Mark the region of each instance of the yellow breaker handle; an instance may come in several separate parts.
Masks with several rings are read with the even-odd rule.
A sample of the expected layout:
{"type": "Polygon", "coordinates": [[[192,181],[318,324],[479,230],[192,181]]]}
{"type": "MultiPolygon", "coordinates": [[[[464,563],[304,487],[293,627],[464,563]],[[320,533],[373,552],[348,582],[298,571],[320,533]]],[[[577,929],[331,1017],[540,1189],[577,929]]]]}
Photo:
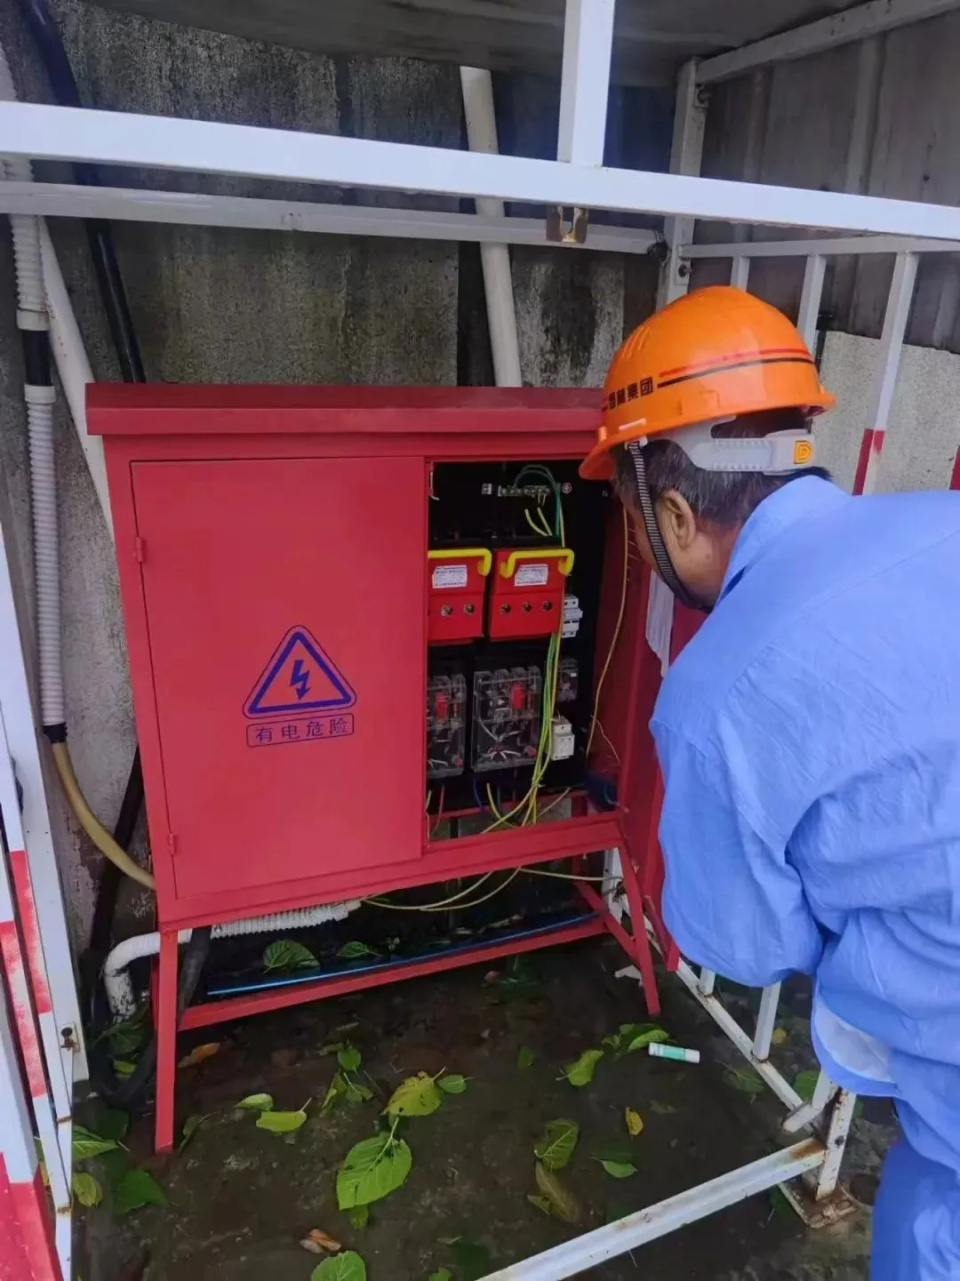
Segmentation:
{"type": "Polygon", "coordinates": [[[512,578],[516,570],[518,562],[527,561],[535,561],[540,562],[550,559],[555,559],[560,562],[558,567],[562,575],[567,576],[572,570],[574,563],[574,552],[567,548],[548,548],[544,549],[529,549],[513,551],[500,566],[500,574],[505,578],[512,578]]]}
{"type": "Polygon", "coordinates": [[[484,577],[489,575],[492,565],[492,552],[485,548],[463,548],[432,550],[428,550],[428,560],[459,560],[479,558],[481,563],[477,568],[480,574],[484,577]]]}

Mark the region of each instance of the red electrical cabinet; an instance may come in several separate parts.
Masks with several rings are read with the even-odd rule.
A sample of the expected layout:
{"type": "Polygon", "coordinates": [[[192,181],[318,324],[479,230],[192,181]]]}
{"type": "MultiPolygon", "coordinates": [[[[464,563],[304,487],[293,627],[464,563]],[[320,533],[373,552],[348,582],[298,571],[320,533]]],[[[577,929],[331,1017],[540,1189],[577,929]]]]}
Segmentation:
{"type": "MultiPolygon", "coordinates": [[[[178,929],[330,902],[615,847],[622,852],[626,893],[635,910],[659,889],[654,756],[645,726],[659,679],[658,664],[642,640],[647,582],[638,562],[625,566],[628,543],[618,508],[611,513],[597,643],[600,653],[624,618],[599,711],[617,760],[599,750],[593,767],[617,785],[618,808],[595,812],[581,793],[569,819],[449,840],[433,840],[425,814],[427,645],[477,636],[487,617],[512,620],[505,636],[550,634],[530,621],[562,611],[566,559],[553,553],[507,560],[478,548],[453,558],[428,557],[427,516],[433,466],[440,462],[580,458],[589,450],[596,428],[597,392],[561,390],[133,386],[95,385],[88,390],[89,430],[104,437],[160,922],[158,1143],[171,1140],[178,929]]],[[[187,1009],[181,1026],[194,1026],[347,989],[343,980],[319,982],[187,1009]]],[[[649,1002],[657,1002],[644,929],[629,936],[594,894],[594,917],[565,931],[568,938],[612,928],[645,972],[649,1002]]]]}

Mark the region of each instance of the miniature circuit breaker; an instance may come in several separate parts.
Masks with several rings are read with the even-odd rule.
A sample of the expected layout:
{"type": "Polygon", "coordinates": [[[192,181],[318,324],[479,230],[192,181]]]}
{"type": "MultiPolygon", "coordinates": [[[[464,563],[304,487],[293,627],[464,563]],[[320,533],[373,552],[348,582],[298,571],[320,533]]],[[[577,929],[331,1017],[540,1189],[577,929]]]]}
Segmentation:
{"type": "Polygon", "coordinates": [[[536,760],[540,729],[542,679],[539,667],[517,667],[475,672],[473,687],[473,720],[472,769],[477,772],[482,772],[532,766],[536,760]]]}
{"type": "Polygon", "coordinates": [[[460,776],[464,768],[466,724],[466,680],[460,673],[451,675],[438,675],[431,677],[428,683],[427,702],[427,777],[431,780],[460,776]]]}

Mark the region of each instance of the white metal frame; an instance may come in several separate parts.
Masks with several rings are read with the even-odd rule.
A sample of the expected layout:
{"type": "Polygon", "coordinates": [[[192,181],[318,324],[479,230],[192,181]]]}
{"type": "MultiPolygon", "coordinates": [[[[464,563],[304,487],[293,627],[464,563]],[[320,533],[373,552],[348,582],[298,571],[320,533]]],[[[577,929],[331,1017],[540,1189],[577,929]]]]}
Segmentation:
{"type": "MultiPolygon", "coordinates": [[[[836,255],[897,255],[883,333],[873,423],[863,448],[861,488],[874,486],[920,254],[960,250],[960,209],[930,204],[710,179],[699,176],[707,104],[703,86],[772,63],[867,38],[959,7],[960,0],[876,0],[732,53],[687,64],[681,76],[669,174],[602,167],[615,0],[567,0],[557,161],[502,156],[480,139],[469,152],[219,123],[8,102],[0,103],[0,134],[4,154],[107,165],[221,174],[473,198],[477,214],[330,205],[111,187],[92,189],[60,184],[0,184],[0,212],[286,229],[329,234],[359,234],[476,241],[489,246],[552,244],[538,219],[502,217],[502,202],[664,215],[664,236],[623,226],[590,226],[583,248],[640,254],[664,240],[667,254],[660,291],[661,302],[682,294],[696,258],[729,258],[732,284],[746,288],[753,257],[802,256],[806,259],[799,323],[808,342],[814,342],[827,260],[836,255]],[[813,230],[819,238],[703,245],[692,244],[695,218],[813,230]]],[[[557,1281],[776,1184],[808,1175],[814,1200],[830,1203],[854,1103],[821,1075],[811,1102],[804,1102],[769,1059],[779,989],[765,990],[753,1034],[740,1027],[715,995],[713,975],[681,963],[677,976],[785,1107],[784,1133],[794,1135],[819,1121],[821,1134],[497,1273],[497,1281],[557,1281]]],[[[22,686],[10,697],[9,661],[0,661],[0,703],[13,755],[37,817],[24,824],[43,885],[58,885],[48,823],[36,808],[43,796],[32,711],[22,686]]],[[[51,901],[40,923],[52,978],[71,975],[61,904],[51,901]]],[[[0,580],[0,659],[11,653],[21,685],[22,652],[0,580]]],[[[55,989],[65,1024],[76,1024],[76,1005],[67,976],[55,989]]],[[[869,95],[865,93],[860,132],[868,129],[869,95]]],[[[851,187],[863,159],[851,154],[851,187]]]]}

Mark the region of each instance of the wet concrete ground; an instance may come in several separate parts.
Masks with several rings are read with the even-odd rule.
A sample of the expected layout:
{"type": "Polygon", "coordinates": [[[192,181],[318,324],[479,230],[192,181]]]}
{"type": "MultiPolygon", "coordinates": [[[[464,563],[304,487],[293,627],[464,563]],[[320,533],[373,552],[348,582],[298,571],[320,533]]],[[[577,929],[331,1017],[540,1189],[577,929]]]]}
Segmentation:
{"type": "MultiPolygon", "coordinates": [[[[444,1265],[456,1281],[467,1281],[775,1150],[778,1112],[773,1102],[732,1089],[725,1071],[737,1054],[675,980],[663,978],[663,1024],[680,1043],[701,1048],[704,1062],[695,1068],[637,1054],[601,1060],[592,1083],[576,1089],[561,1077],[561,1067],[625,1023],[647,1020],[638,985],[612,975],[625,963],[621,952],[607,940],[533,955],[513,983],[508,961],[496,976],[476,967],[216,1028],[185,1041],[182,1052],[214,1035],[223,1041],[218,1055],[178,1074],[178,1119],[208,1117],[182,1154],[150,1158],[150,1117],[137,1120],[127,1140],[132,1163],[146,1162],[166,1192],[167,1204],[116,1217],[107,1203],[85,1213],[78,1226],[78,1271],[85,1281],[305,1281],[319,1262],[298,1244],[311,1228],[320,1228],[364,1256],[370,1281],[423,1281],[444,1265]],[[445,1097],[439,1112],[403,1122],[414,1165],[405,1186],[372,1206],[368,1226],[359,1230],[336,1208],[336,1167],[351,1145],[374,1132],[382,1102],[342,1103],[321,1117],[318,1106],[338,1067],[325,1045],[346,1039],[355,1045],[382,1101],[407,1074],[445,1070],[469,1077],[465,1093],[445,1097]],[[533,1147],[548,1120],[564,1117],[578,1121],[581,1136],[573,1159],[560,1176],[580,1208],[577,1227],[547,1217],[526,1198],[535,1191],[533,1147]],[[291,1140],[257,1129],[254,1114],[234,1111],[237,1100],[259,1090],[273,1094],[277,1108],[299,1108],[312,1097],[308,1121],[291,1140]],[[633,1177],[613,1179],[597,1159],[611,1156],[637,1165],[633,1177]],[[644,1133],[630,1140],[623,1119],[627,1106],[642,1114],[644,1133]],[[517,1068],[520,1047],[534,1051],[532,1067],[517,1068]]],[[[764,1194],[591,1271],[598,1281],[866,1281],[870,1213],[865,1209],[834,1229],[812,1234],[776,1199],[764,1194]]],[[[845,1176],[866,1201],[893,1130],[887,1105],[873,1105],[857,1122],[845,1176]]],[[[773,1057],[788,1075],[812,1065],[806,1028],[807,994],[800,987],[787,993],[780,1023],[787,1037],[773,1057]]],[[[732,991],[728,998],[743,1016],[756,995],[732,991]]]]}

